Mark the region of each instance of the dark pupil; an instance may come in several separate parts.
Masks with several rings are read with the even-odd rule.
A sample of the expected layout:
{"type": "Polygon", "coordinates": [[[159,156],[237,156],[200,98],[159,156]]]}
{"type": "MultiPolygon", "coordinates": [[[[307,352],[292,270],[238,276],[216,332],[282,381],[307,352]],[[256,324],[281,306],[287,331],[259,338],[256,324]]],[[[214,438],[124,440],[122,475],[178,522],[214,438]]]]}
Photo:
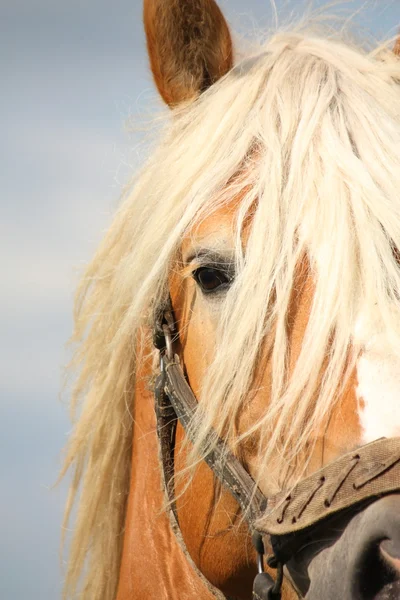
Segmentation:
{"type": "Polygon", "coordinates": [[[228,282],[228,278],[226,274],[216,269],[204,267],[197,270],[195,275],[197,280],[201,287],[205,291],[212,291],[216,289],[222,285],[228,282]]]}

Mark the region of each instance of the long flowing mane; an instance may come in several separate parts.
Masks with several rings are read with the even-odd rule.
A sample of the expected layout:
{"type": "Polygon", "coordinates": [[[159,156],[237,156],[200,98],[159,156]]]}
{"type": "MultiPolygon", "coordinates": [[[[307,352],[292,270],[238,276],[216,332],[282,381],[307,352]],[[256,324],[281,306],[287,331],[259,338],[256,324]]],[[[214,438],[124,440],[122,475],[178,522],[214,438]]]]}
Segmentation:
{"type": "Polygon", "coordinates": [[[279,448],[283,470],[305,452],[313,433],[328,417],[349,365],[357,354],[357,317],[361,311],[367,324],[371,310],[378,306],[384,328],[393,332],[393,344],[398,344],[398,326],[391,307],[400,298],[400,274],[397,250],[400,246],[400,61],[383,49],[375,53],[339,40],[296,32],[275,34],[256,55],[249,57],[189,106],[177,111],[164,130],[160,145],[126,194],[106,237],[82,279],[76,302],[74,341],[77,345],[73,367],[78,374],[72,406],[83,405],[67,453],[65,470],[72,466],[74,471],[66,520],[80,487],[80,498],[70,552],[65,596],[74,595],[85,563],[83,597],[113,599],[117,584],[129,483],[132,434],[132,407],[137,364],[149,350],[148,337],[155,315],[166,303],[168,274],[178,258],[181,240],[191,227],[237,196],[241,198],[236,221],[236,278],[222,307],[215,356],[203,384],[196,423],[197,441],[188,460],[194,465],[207,450],[204,441],[212,427],[235,447],[239,442],[234,425],[247,399],[260,350],[268,337],[272,354],[271,403],[246,436],[256,434],[263,452],[260,472],[279,448]],[[292,375],[288,377],[289,350],[287,336],[288,307],[300,264],[312,272],[314,284],[313,302],[302,348],[292,375]],[[242,246],[242,232],[252,215],[246,250],[242,246]],[[321,380],[322,365],[327,367],[321,380]]]}

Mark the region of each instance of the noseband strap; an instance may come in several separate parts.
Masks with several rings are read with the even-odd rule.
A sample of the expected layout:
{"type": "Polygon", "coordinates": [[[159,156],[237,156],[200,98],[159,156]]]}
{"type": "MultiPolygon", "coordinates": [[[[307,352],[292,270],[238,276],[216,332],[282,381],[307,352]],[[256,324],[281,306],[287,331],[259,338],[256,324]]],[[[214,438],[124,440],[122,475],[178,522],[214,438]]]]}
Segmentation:
{"type": "Polygon", "coordinates": [[[283,491],[268,499],[268,511],[259,518],[255,525],[259,531],[277,536],[299,532],[338,512],[362,503],[367,500],[400,490],[400,438],[382,438],[342,456],[310,476],[302,480],[288,493],[283,491]]]}
{"type": "MultiPolygon", "coordinates": [[[[400,438],[380,439],[340,457],[310,476],[303,479],[289,491],[283,491],[267,499],[242,464],[215,433],[211,433],[206,445],[213,449],[206,454],[204,459],[215,475],[237,501],[253,535],[253,541],[259,556],[259,574],[254,581],[253,600],[266,600],[279,599],[282,580],[282,566],[292,558],[310,534],[310,529],[327,518],[346,509],[357,507],[390,493],[400,491],[400,438]],[[272,545],[274,553],[268,564],[278,569],[277,583],[263,570],[264,539],[272,545]]],[[[157,426],[165,485],[171,507],[175,512],[175,497],[173,484],[175,436],[177,419],[181,424],[192,444],[197,436],[193,426],[193,417],[197,409],[197,400],[186,379],[177,355],[173,353],[173,343],[174,327],[170,309],[162,324],[156,328],[154,342],[160,353],[160,374],[156,380],[155,393],[157,426]]]]}

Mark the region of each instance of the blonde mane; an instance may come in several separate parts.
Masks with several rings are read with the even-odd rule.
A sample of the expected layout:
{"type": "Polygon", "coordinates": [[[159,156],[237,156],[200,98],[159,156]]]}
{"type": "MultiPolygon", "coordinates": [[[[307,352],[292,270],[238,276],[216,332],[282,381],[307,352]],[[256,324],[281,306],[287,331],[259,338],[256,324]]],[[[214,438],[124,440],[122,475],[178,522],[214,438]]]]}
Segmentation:
{"type": "Polygon", "coordinates": [[[160,145],[125,196],[116,217],[83,278],[77,294],[74,341],[77,345],[73,367],[79,373],[71,405],[83,404],[68,449],[64,472],[71,467],[75,470],[65,519],[81,489],[70,553],[64,597],[72,597],[81,583],[82,598],[109,600],[115,597],[122,547],[126,501],[129,489],[133,401],[136,365],[144,356],[137,346],[138,332],[153,323],[155,312],[162,307],[167,295],[167,277],[188,229],[240,193],[242,197],[236,220],[236,278],[221,308],[215,355],[204,382],[196,421],[197,441],[189,460],[195,464],[207,450],[203,443],[212,426],[234,445],[241,443],[232,427],[248,395],[259,354],[268,332],[273,332],[271,401],[262,418],[245,435],[257,433],[264,452],[260,472],[278,450],[284,467],[304,452],[313,433],[330,413],[349,361],[349,349],[359,350],[354,335],[358,316],[378,310],[383,326],[393,333],[393,344],[399,346],[398,327],[392,308],[400,296],[400,271],[395,253],[400,244],[400,61],[388,52],[372,53],[340,41],[295,33],[274,34],[257,55],[244,60],[193,104],[176,112],[164,131],[160,145]],[[297,268],[306,255],[316,288],[302,348],[292,376],[287,377],[287,313],[297,268]],[[250,212],[252,217],[247,247],[243,250],[241,232],[250,212]],[[327,367],[322,382],[318,377],[324,363],[327,367]],[[318,402],[312,402],[318,386],[318,402]]]}

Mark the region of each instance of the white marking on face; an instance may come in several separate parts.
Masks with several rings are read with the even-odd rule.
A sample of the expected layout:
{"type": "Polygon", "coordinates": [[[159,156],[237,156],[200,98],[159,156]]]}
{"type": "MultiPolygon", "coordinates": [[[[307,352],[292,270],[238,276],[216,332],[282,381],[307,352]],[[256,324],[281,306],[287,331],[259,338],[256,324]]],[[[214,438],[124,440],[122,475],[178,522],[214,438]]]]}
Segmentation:
{"type": "Polygon", "coordinates": [[[394,437],[400,435],[400,356],[394,354],[393,349],[389,347],[384,335],[375,335],[367,345],[357,363],[358,385],[356,391],[359,402],[358,410],[362,434],[362,443],[369,443],[381,437],[394,437]]]}

